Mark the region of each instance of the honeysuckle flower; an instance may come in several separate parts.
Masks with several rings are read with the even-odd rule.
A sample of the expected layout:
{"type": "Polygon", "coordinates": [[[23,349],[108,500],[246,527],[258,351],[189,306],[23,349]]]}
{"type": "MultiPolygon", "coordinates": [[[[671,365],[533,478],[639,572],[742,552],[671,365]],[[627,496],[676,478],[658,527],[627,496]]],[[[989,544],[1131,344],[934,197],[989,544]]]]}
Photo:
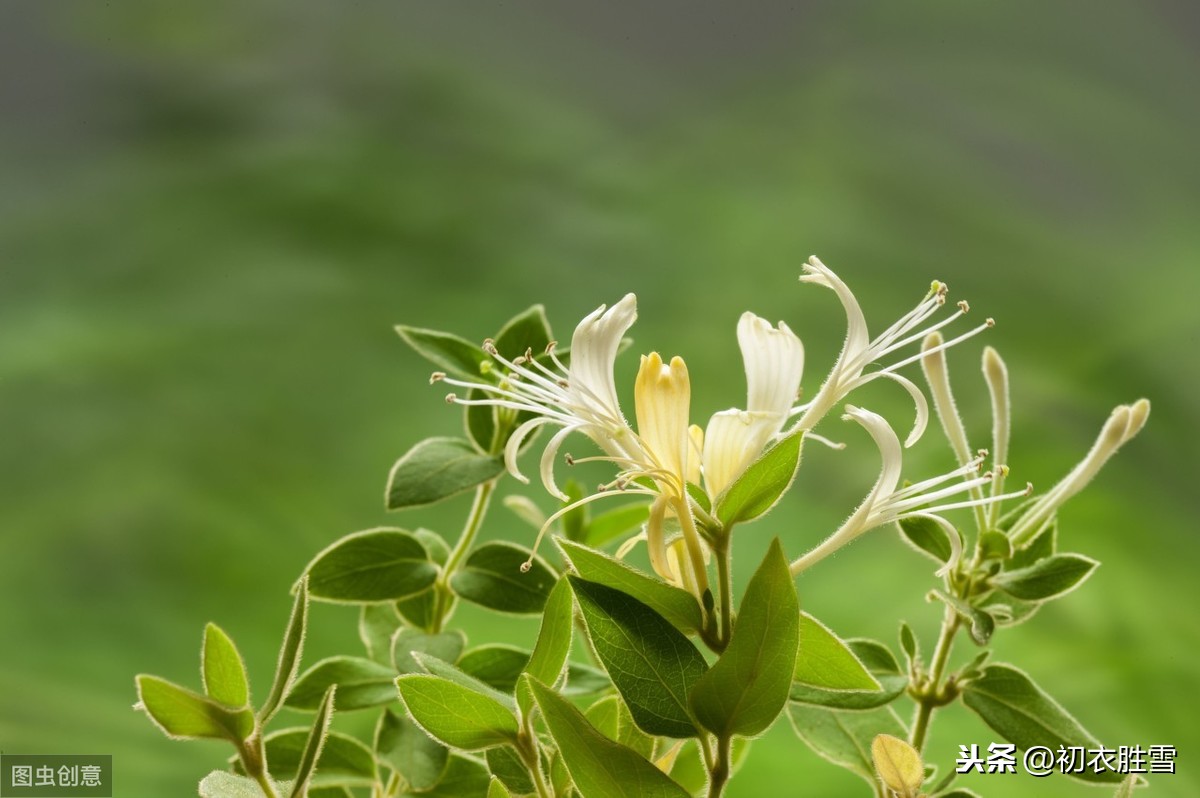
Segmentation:
{"type": "Polygon", "coordinates": [[[519,426],[507,441],[504,454],[507,470],[519,481],[529,483],[517,465],[517,455],[526,437],[542,426],[555,425],[561,428],[548,442],[540,462],[541,478],[548,492],[565,501],[568,497],[558,488],[553,476],[553,463],[564,439],[572,432],[581,432],[590,438],[611,457],[631,461],[638,461],[644,453],[620,409],[613,372],[614,362],[623,337],[636,319],[636,297],[631,292],[610,308],[602,305],[578,324],[572,336],[570,366],[564,365],[556,355],[553,342],[546,353],[555,368],[549,368],[531,353],[509,360],[500,355],[490,341],[484,344],[485,351],[509,371],[497,384],[459,380],[437,371],[432,380],[484,393],[484,399],[464,399],[450,393],[448,401],[462,404],[484,404],[533,413],[533,417],[519,426]]]}
{"type": "Polygon", "coordinates": [[[899,489],[903,460],[903,450],[898,437],[886,420],[877,414],[855,406],[847,406],[843,418],[857,422],[868,431],[879,450],[882,462],[880,475],[864,500],[849,518],[827,539],[791,564],[791,573],[799,573],[871,529],[906,518],[917,517],[929,518],[946,529],[952,548],[951,558],[938,573],[943,575],[956,565],[961,555],[961,540],[956,530],[938,514],[951,510],[985,505],[1028,494],[1030,486],[1024,491],[1005,495],[937,503],[961,495],[990,482],[993,473],[978,474],[987,453],[983,453],[948,473],[899,489]]]}
{"type": "Polygon", "coordinates": [[[784,426],[799,389],[804,365],[804,348],[798,337],[781,321],[777,327],[747,311],[739,320],[737,331],[747,383],[747,402],[745,410],[729,409],[712,415],[702,438],[703,477],[708,494],[715,498],[757,457],[784,426]]]}
{"type": "MultiPolygon", "coordinates": [[[[866,370],[869,365],[891,355],[955,321],[969,310],[967,302],[958,302],[957,311],[948,317],[922,329],[918,329],[944,305],[948,290],[945,284],[935,280],[921,302],[874,339],[870,338],[865,318],[856,298],[845,283],[831,270],[814,256],[804,265],[805,274],[799,278],[803,282],[822,286],[835,291],[847,316],[847,336],[833,368],[818,392],[811,401],[794,409],[792,414],[799,414],[798,428],[810,430],[850,392],[879,377],[895,381],[909,393],[915,404],[916,416],[913,428],[906,441],[906,445],[912,445],[923,433],[928,421],[928,404],[923,394],[911,380],[899,374],[897,370],[921,358],[925,353],[918,353],[872,371],[866,370]]],[[[993,319],[987,319],[984,323],[941,345],[942,349],[951,347],[994,325],[993,319]]]]}
{"type": "Polygon", "coordinates": [[[1087,455],[1058,483],[1030,507],[1013,526],[1009,533],[1014,545],[1019,545],[1028,541],[1050,520],[1061,505],[1076,494],[1091,481],[1107,461],[1127,442],[1139,433],[1145,424],[1150,411],[1150,402],[1143,397],[1130,405],[1120,405],[1114,409],[1087,455]]]}

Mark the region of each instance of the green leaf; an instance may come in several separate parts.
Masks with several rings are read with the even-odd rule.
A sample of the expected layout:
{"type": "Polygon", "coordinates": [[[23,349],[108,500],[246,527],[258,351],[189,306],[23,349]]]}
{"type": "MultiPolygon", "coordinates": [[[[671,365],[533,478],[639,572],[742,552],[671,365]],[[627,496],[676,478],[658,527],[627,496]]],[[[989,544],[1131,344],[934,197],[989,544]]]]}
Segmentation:
{"type": "Polygon", "coordinates": [[[720,738],[757,735],[770,726],[786,703],[795,666],[800,633],[799,604],[787,561],[777,537],[746,588],[729,644],[717,661],[696,683],[690,694],[691,706],[701,723],[720,738]]]}
{"type": "Polygon", "coordinates": [[[515,712],[516,704],[512,695],[497,690],[450,664],[433,656],[419,652],[414,652],[413,657],[428,673],[450,681],[460,686],[496,701],[511,712],[515,712]]]}
{"type": "MultiPolygon", "coordinates": [[[[864,639],[851,639],[844,642],[853,655],[876,681],[880,689],[832,689],[794,681],[789,696],[792,701],[826,708],[850,710],[864,710],[876,708],[891,702],[904,693],[908,685],[908,676],[903,672],[891,651],[880,642],[864,639]]],[[[801,651],[806,642],[802,636],[801,651]]]]}
{"type": "Polygon", "coordinates": [[[692,594],[648,575],[604,553],[580,544],[564,540],[556,540],[558,545],[574,570],[585,580],[607,585],[629,595],[648,606],[685,634],[697,632],[703,624],[701,608],[692,594]]]}
{"type": "Polygon", "coordinates": [[[545,685],[524,675],[523,680],[529,684],[544,721],[561,754],[577,790],[585,798],[688,798],[688,793],[665,774],[635,751],[611,740],[594,728],[576,708],[545,685]]]}
{"type": "Polygon", "coordinates": [[[432,789],[418,793],[423,798],[464,798],[464,796],[482,796],[486,794],[491,777],[486,767],[476,759],[451,754],[449,758],[446,768],[439,783],[432,789]]]}
{"type": "MultiPolygon", "coordinates": [[[[497,440],[497,415],[495,406],[484,404],[467,404],[464,408],[464,428],[470,440],[481,454],[496,455],[503,451],[502,441],[497,440]]],[[[475,402],[488,397],[483,390],[473,388],[469,390],[467,397],[470,402],[475,402]]]]}
{"type": "Polygon", "coordinates": [[[810,614],[802,612],[800,616],[800,642],[794,677],[795,681],[811,686],[833,690],[853,690],[880,691],[882,687],[848,646],[827,627],[810,614]]]}
{"type": "MultiPolygon", "coordinates": [[[[263,798],[263,789],[255,780],[245,776],[238,775],[224,771],[213,771],[202,779],[198,788],[200,798],[263,798]]],[[[276,792],[281,795],[289,795],[292,787],[291,782],[276,782],[276,792]]]]}
{"type": "Polygon", "coordinates": [[[392,683],[395,673],[392,668],[364,658],[344,656],[335,656],[319,661],[301,675],[286,698],[285,705],[290,708],[305,711],[315,711],[320,707],[323,696],[330,685],[338,685],[336,709],[340,711],[350,711],[388,704],[396,700],[392,683]]]}
{"type": "Polygon", "coordinates": [[[964,620],[969,624],[970,637],[979,646],[987,645],[995,629],[995,619],[988,611],[974,606],[954,596],[950,596],[937,589],[929,592],[928,597],[938,599],[950,607],[964,620]]]}
{"type": "Polygon", "coordinates": [[[1134,788],[1140,784],[1139,777],[1135,774],[1129,774],[1120,784],[1113,798],[1131,798],[1134,792],[1134,788]]]}
{"type": "Polygon", "coordinates": [[[440,781],[448,763],[449,753],[447,748],[431,738],[409,719],[385,710],[377,723],[374,736],[374,748],[380,760],[398,771],[413,790],[420,792],[433,788],[440,781]]]}
{"type": "Polygon", "coordinates": [[[202,651],[202,680],[206,694],[215,701],[234,707],[249,705],[249,686],[244,663],[232,639],[221,629],[212,622],[206,625],[202,651]]]}
{"type": "Polygon", "coordinates": [[[405,628],[398,631],[392,641],[391,660],[398,673],[422,673],[422,667],[413,656],[414,652],[428,654],[451,664],[457,661],[466,643],[466,636],[461,630],[432,634],[405,628]]]}
{"type": "Polygon", "coordinates": [[[534,357],[544,354],[547,347],[552,339],[552,333],[542,304],[535,304],[508,320],[497,334],[493,342],[500,355],[509,360],[525,355],[527,351],[534,357]]]}
{"type": "Polygon", "coordinates": [[[390,472],[386,489],[387,509],[394,510],[432,504],[478,486],[501,475],[505,467],[502,457],[478,453],[470,442],[460,438],[434,437],[418,443],[397,461],[390,472]]]}
{"type": "Polygon", "coordinates": [[[276,713],[284,698],[293,686],[300,663],[307,622],[308,596],[308,576],[302,576],[296,587],[292,610],[281,646],[273,682],[267,699],[259,711],[258,716],[259,725],[264,726],[276,713]]]}
{"type": "Polygon", "coordinates": [[[648,521],[650,504],[639,502],[620,506],[596,515],[588,522],[583,540],[590,546],[599,547],[640,527],[648,521]]]}
{"type": "Polygon", "coordinates": [[[627,594],[612,588],[575,577],[570,577],[593,646],[614,684],[625,700],[635,721],[647,733],[672,737],[691,737],[698,733],[692,718],[687,698],[696,682],[707,671],[707,664],[699,652],[683,634],[650,607],[627,594]]]}
{"type": "Polygon", "coordinates": [[[490,748],[485,753],[485,758],[490,772],[504,784],[514,795],[528,795],[535,792],[535,786],[530,775],[529,771],[514,749],[506,746],[490,748]]]}
{"type": "MultiPolygon", "coordinates": [[[[524,670],[540,682],[554,686],[564,671],[572,640],[574,621],[574,598],[568,582],[561,579],[555,586],[546,602],[538,638],[531,656],[524,670]]],[[[531,707],[530,698],[526,691],[517,691],[517,699],[523,713],[527,713],[531,707]]]]}
{"type": "Polygon", "coordinates": [[[1012,555],[1012,542],[1006,534],[997,530],[987,530],[980,536],[979,545],[983,560],[1008,560],[1012,555]]]}
{"type": "Polygon", "coordinates": [[[872,740],[881,733],[903,738],[907,736],[905,728],[892,708],[885,707],[863,712],[847,712],[792,703],[788,708],[789,718],[797,735],[816,753],[827,760],[849,770],[864,779],[874,788],[877,783],[870,751],[872,740]]]}
{"type": "Polygon", "coordinates": [[[512,798],[512,795],[504,784],[497,778],[494,775],[489,785],[486,798],[512,798]]]}
{"type": "Polygon", "coordinates": [[[366,604],[361,607],[358,625],[359,638],[363,643],[369,658],[381,664],[391,664],[391,650],[392,638],[403,623],[394,601],[375,604],[366,604]]]}
{"type": "Polygon", "coordinates": [[[338,540],[317,555],[306,569],[309,593],[313,598],[336,603],[369,603],[401,599],[415,595],[431,586],[437,578],[439,568],[427,558],[426,550],[410,532],[394,528],[377,528],[354,533],[338,540]]]}
{"type": "Polygon", "coordinates": [[[791,484],[799,464],[803,431],[796,430],[777,442],[752,463],[717,497],[715,510],[718,519],[727,527],[737,523],[754,519],[769,511],[791,484]]]}
{"type": "Polygon", "coordinates": [[[337,690],[337,684],[331,684],[325,692],[299,758],[296,770],[296,778],[289,798],[305,798],[308,786],[316,769],[317,763],[321,756],[327,737],[334,710],[335,695],[337,690]]]}
{"type": "Polygon", "coordinates": [[[1004,627],[1014,626],[1024,622],[1033,617],[1041,606],[1038,602],[1022,601],[998,591],[984,599],[979,605],[979,608],[993,617],[997,626],[1004,627]]]}
{"type": "Polygon", "coordinates": [[[1057,547],[1057,520],[1048,525],[1025,546],[1014,550],[1012,557],[1004,565],[1005,570],[1014,570],[1028,567],[1041,560],[1054,554],[1057,547]]]}
{"type": "Polygon", "coordinates": [[[603,671],[581,663],[573,662],[568,662],[566,683],[558,691],[563,695],[569,697],[578,697],[591,695],[610,690],[613,686],[611,681],[603,671]]]}
{"type": "Polygon", "coordinates": [[[568,497],[563,503],[563,507],[571,507],[559,520],[562,531],[562,536],[569,540],[582,540],[586,529],[588,520],[588,505],[580,501],[586,496],[582,486],[578,481],[571,479],[563,487],[563,493],[568,497]]]}
{"type": "MultiPolygon", "coordinates": [[[[962,693],[963,703],[979,715],[989,727],[1022,750],[1037,746],[1046,746],[1056,751],[1061,746],[1080,746],[1090,750],[1100,745],[1073,717],[1020,670],[1008,664],[994,664],[984,668],[982,676],[966,685],[962,693]]],[[[1121,781],[1121,775],[1108,771],[1097,773],[1089,771],[1067,774],[1082,780],[1105,783],[1115,783],[1121,781]]]]}
{"type": "Polygon", "coordinates": [[[909,671],[914,672],[914,667],[919,659],[919,650],[917,641],[914,634],[909,626],[906,622],[901,621],[899,635],[901,647],[905,655],[909,671]]]}
{"type": "Polygon", "coordinates": [[[953,552],[952,544],[944,527],[926,516],[916,516],[901,519],[898,524],[902,537],[916,549],[928,555],[941,564],[949,561],[953,552]]]}
{"type": "Polygon", "coordinates": [[[470,650],[463,654],[456,664],[465,673],[501,692],[513,692],[518,678],[530,661],[531,651],[503,644],[487,644],[470,650]]]}
{"type": "Polygon", "coordinates": [[[599,700],[586,710],[585,716],[594,727],[610,739],[632,749],[647,759],[651,759],[655,748],[655,739],[638,728],[634,722],[628,708],[618,695],[609,695],[599,700]]]}
{"type": "Polygon", "coordinates": [[[1057,554],[1041,559],[1028,567],[1002,572],[992,577],[992,583],[1015,598],[1028,601],[1042,601],[1062,596],[1080,585],[1099,564],[1096,560],[1077,554],[1057,554]]]}
{"type": "Polygon", "coordinates": [[[557,579],[556,574],[540,558],[533,556],[528,549],[507,542],[489,542],[478,547],[470,554],[464,564],[451,576],[450,585],[456,594],[465,599],[494,611],[515,614],[535,614],[540,613],[557,579]],[[531,569],[524,573],[521,566],[532,558],[531,569]]]}
{"type": "Polygon", "coordinates": [[[478,379],[481,372],[480,366],[489,359],[481,347],[453,334],[401,325],[395,328],[400,336],[412,349],[443,370],[471,379],[478,379]]]}
{"type": "Polygon", "coordinates": [[[969,789],[960,787],[947,792],[938,794],[935,798],[981,798],[977,793],[969,789]]]}
{"type": "Polygon", "coordinates": [[[883,784],[898,794],[905,795],[914,795],[925,780],[925,769],[919,753],[905,740],[892,734],[880,733],[872,740],[871,753],[876,772],[883,784]]]}
{"type": "Polygon", "coordinates": [[[496,745],[515,744],[518,733],[517,721],[511,711],[492,698],[439,676],[420,674],[405,674],[396,678],[396,685],[412,719],[435,739],[449,746],[464,750],[480,750],[496,745]]]}
{"type": "Polygon", "coordinates": [[[450,553],[450,549],[444,538],[436,532],[423,528],[418,528],[411,533],[421,544],[426,551],[428,558],[440,566],[444,566],[450,553]]]}
{"type": "Polygon", "coordinates": [[[180,686],[155,676],[142,674],[136,677],[140,706],[159,729],[172,739],[225,739],[237,744],[251,736],[255,728],[255,720],[251,709],[228,707],[180,686]]]}

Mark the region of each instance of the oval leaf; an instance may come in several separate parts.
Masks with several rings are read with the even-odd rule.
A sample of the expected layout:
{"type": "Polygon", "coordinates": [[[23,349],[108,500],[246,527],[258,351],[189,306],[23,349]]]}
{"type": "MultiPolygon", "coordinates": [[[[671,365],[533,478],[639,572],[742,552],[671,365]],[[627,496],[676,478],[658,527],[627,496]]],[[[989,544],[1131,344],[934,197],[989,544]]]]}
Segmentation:
{"type": "Polygon", "coordinates": [[[419,442],[396,462],[389,475],[386,492],[386,505],[389,510],[394,510],[431,504],[478,486],[499,476],[505,469],[503,458],[479,453],[470,442],[459,438],[437,437],[419,442]]]}
{"type": "Polygon", "coordinates": [[[489,359],[481,347],[455,335],[448,333],[402,325],[398,325],[395,329],[402,339],[416,352],[443,370],[471,379],[478,379],[481,372],[480,366],[489,359]]]}
{"type": "MultiPolygon", "coordinates": [[[[202,779],[198,788],[200,798],[263,798],[263,789],[255,780],[245,776],[233,774],[226,771],[213,771],[202,779]]],[[[276,790],[279,795],[289,795],[292,788],[291,782],[276,782],[276,790]]]]}
{"type": "Polygon", "coordinates": [[[512,712],[493,699],[461,685],[438,676],[419,674],[407,674],[396,677],[396,685],[412,719],[435,739],[449,746],[463,750],[482,750],[496,745],[515,744],[518,733],[517,721],[512,712]]]}
{"type": "Polygon", "coordinates": [[[248,738],[255,730],[254,714],[247,708],[236,709],[227,707],[203,696],[155,676],[139,675],[136,679],[140,706],[160,729],[171,739],[223,739],[238,743],[248,738]]]}
{"type": "Polygon", "coordinates": [[[202,649],[202,679],[206,694],[214,700],[233,707],[247,706],[249,702],[249,688],[244,663],[231,638],[221,628],[210,622],[206,627],[202,649]]]}
{"type": "Polygon", "coordinates": [[[691,706],[701,723],[720,738],[757,735],[770,726],[785,704],[795,668],[799,635],[799,603],[787,562],[779,542],[775,539],[760,566],[749,582],[738,612],[730,643],[715,664],[698,680],[690,694],[691,706]]]}
{"type": "Polygon", "coordinates": [[[465,634],[460,630],[434,634],[427,633],[408,628],[401,628],[394,635],[391,646],[391,660],[398,673],[418,673],[423,671],[421,664],[415,659],[414,654],[428,654],[448,663],[455,663],[465,647],[466,639],[465,634]]]}
{"type": "Polygon", "coordinates": [[[889,649],[880,642],[864,639],[851,639],[845,642],[852,653],[865,667],[881,688],[874,690],[844,689],[831,689],[793,681],[789,698],[794,702],[826,708],[848,710],[865,710],[877,708],[889,703],[903,694],[908,685],[908,678],[889,649]]]}
{"type": "Polygon", "coordinates": [[[919,754],[908,742],[890,734],[881,733],[874,738],[871,745],[872,760],[876,771],[883,783],[892,790],[901,795],[914,795],[925,779],[924,765],[919,754]]]}
{"type": "Polygon", "coordinates": [[[337,541],[318,554],[306,569],[309,596],[323,601],[346,603],[368,603],[402,599],[422,592],[433,584],[438,574],[438,567],[428,559],[426,551],[416,537],[404,530],[392,528],[377,528],[351,534],[337,541]]]}
{"type": "Polygon", "coordinates": [[[668,776],[632,749],[611,740],[592,726],[576,708],[549,688],[526,676],[521,679],[529,685],[547,727],[556,744],[578,792],[585,798],[689,798],[689,794],[668,776]]]}
{"type": "Polygon", "coordinates": [[[898,524],[902,537],[915,548],[931,557],[939,563],[945,563],[950,560],[953,550],[948,534],[944,527],[926,516],[915,516],[901,519],[898,524]]]}
{"type": "MultiPolygon", "coordinates": [[[[1066,710],[1040,688],[1024,673],[1011,665],[994,664],[984,668],[982,676],[965,687],[962,694],[963,702],[974,711],[996,732],[1022,750],[1035,746],[1045,746],[1056,752],[1060,746],[1081,746],[1089,750],[1100,745],[1066,710]]],[[[1122,776],[1110,770],[1098,773],[1086,768],[1082,773],[1067,773],[1074,778],[1100,783],[1119,783],[1122,776]]]]}
{"type": "Polygon", "coordinates": [[[593,517],[587,523],[583,538],[586,543],[593,547],[599,547],[640,527],[648,521],[650,503],[633,503],[614,508],[593,517]]]}
{"type": "Polygon", "coordinates": [[[408,718],[399,716],[387,709],[381,716],[376,726],[374,740],[375,751],[381,762],[397,770],[414,790],[420,792],[433,788],[441,779],[449,758],[449,752],[447,748],[431,738],[408,718]]]}
{"type": "Polygon", "coordinates": [[[716,500],[716,516],[726,527],[761,516],[771,509],[792,482],[799,464],[803,431],[796,430],[769,448],[740,475],[716,500]]]}
{"type": "Polygon", "coordinates": [[[460,597],[495,611],[514,614],[536,614],[541,612],[557,579],[555,573],[539,558],[533,556],[531,569],[524,573],[520,567],[531,558],[531,551],[514,544],[501,542],[491,542],[484,544],[473,551],[462,566],[451,577],[450,586],[460,597]]]}
{"type": "Polygon", "coordinates": [[[1063,595],[1077,587],[1090,575],[1099,564],[1096,560],[1077,554],[1056,554],[1039,560],[1027,567],[1001,572],[992,578],[992,583],[1013,597],[1028,601],[1042,601],[1063,595]]]}
{"type": "Polygon", "coordinates": [[[846,643],[812,615],[802,612],[800,616],[800,645],[793,680],[808,685],[833,690],[856,690],[877,691],[883,688],[871,674],[846,643]]]}
{"type": "Polygon", "coordinates": [[[518,678],[523,672],[531,657],[531,651],[503,644],[486,644],[463,653],[456,665],[465,673],[501,692],[513,692],[518,678]]]}
{"type": "Polygon", "coordinates": [[[864,779],[875,789],[877,784],[873,764],[868,754],[873,739],[879,734],[889,734],[901,739],[908,734],[892,707],[885,707],[863,712],[850,712],[793,704],[788,706],[788,716],[796,733],[814,752],[831,762],[849,770],[864,779]]]}
{"type": "Polygon", "coordinates": [[[646,574],[604,553],[580,544],[565,540],[557,540],[557,544],[575,571],[585,580],[607,585],[628,594],[657,612],[685,634],[690,634],[699,630],[703,622],[701,607],[690,593],[646,574]]]}
{"type": "Polygon", "coordinates": [[[651,734],[682,738],[698,734],[688,704],[688,696],[697,681],[708,668],[701,654],[681,632],[648,606],[629,595],[612,588],[575,577],[569,577],[580,607],[594,649],[639,727],[651,734]]]}
{"type": "Polygon", "coordinates": [[[389,704],[395,700],[394,688],[392,684],[395,672],[392,668],[364,658],[337,656],[321,660],[301,675],[286,698],[285,705],[290,708],[305,711],[315,711],[320,707],[322,698],[330,685],[337,685],[336,710],[348,711],[389,704]]]}

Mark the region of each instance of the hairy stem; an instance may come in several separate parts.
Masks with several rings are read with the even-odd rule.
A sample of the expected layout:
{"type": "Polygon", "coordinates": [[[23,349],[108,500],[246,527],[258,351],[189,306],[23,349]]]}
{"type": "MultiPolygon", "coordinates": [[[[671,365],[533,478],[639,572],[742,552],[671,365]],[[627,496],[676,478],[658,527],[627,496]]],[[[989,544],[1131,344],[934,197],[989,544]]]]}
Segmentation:
{"type": "Polygon", "coordinates": [[[254,778],[261,788],[266,798],[278,798],[278,794],[267,770],[264,749],[261,735],[257,732],[237,748],[243,766],[250,777],[254,778]]]}
{"type": "Polygon", "coordinates": [[[436,633],[441,631],[453,608],[453,594],[449,586],[450,579],[474,542],[487,511],[496,486],[496,480],[490,480],[476,487],[474,499],[462,532],[447,560],[435,585],[436,600],[432,632],[436,633]]]}
{"type": "Polygon", "coordinates": [[[708,798],[719,798],[722,794],[730,775],[731,736],[720,736],[717,740],[716,760],[710,771],[708,790],[708,798]]]}
{"type": "Polygon", "coordinates": [[[920,753],[926,739],[934,711],[945,702],[942,695],[942,681],[955,636],[960,626],[960,618],[952,608],[946,606],[940,633],[935,648],[930,670],[930,679],[927,687],[918,698],[918,709],[911,735],[911,744],[920,753]]]}
{"type": "Polygon", "coordinates": [[[728,531],[723,531],[716,541],[715,554],[717,566],[720,597],[720,619],[721,625],[719,639],[722,651],[728,645],[732,635],[733,622],[732,601],[731,536],[728,531]]]}

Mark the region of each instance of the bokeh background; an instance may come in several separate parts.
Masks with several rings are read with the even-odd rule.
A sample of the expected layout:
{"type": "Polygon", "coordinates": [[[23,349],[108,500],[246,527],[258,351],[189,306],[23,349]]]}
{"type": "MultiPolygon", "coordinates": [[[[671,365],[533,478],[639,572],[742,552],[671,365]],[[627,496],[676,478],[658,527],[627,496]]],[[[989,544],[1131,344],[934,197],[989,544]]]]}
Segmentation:
{"type": "MultiPolygon", "coordinates": [[[[1006,356],[1014,380],[1013,476],[1046,488],[1084,452],[1112,406],[1145,395],[1154,401],[1149,426],[1062,515],[1062,544],[1105,562],[1087,586],[995,640],[996,658],[1020,663],[1109,745],[1175,744],[1179,773],[1153,778],[1151,796],[1200,795],[1196,701],[1200,637],[1195,476],[1200,208],[1199,16],[1193,3],[717,3],[493,4],[5,0],[0,19],[0,749],[16,753],[113,753],[118,796],[184,796],[228,754],[222,745],[169,743],[134,710],[133,674],[147,670],[194,685],[202,624],[215,619],[238,639],[260,693],[267,685],[289,604],[288,587],[314,553],[341,534],[389,522],[455,533],[467,500],[395,517],[382,512],[382,488],[390,463],[422,436],[457,432],[459,420],[390,328],[398,321],[483,338],[515,311],[542,301],[563,339],[586,311],[635,290],[641,302],[634,349],[684,354],[692,369],[696,418],[739,402],[743,388],[733,326],[744,308],[787,321],[806,341],[810,392],[839,348],[843,319],[831,293],[795,283],[802,260],[816,252],[855,287],[878,330],[912,305],[935,277],[999,324],[986,338],[1006,356]]],[[[879,530],[799,580],[803,605],[843,633],[895,641],[897,618],[908,618],[930,647],[940,611],[924,602],[933,566],[879,530]]],[[[832,418],[823,431],[853,444],[841,454],[810,446],[795,494],[738,542],[738,578],[743,581],[774,534],[796,556],[846,515],[876,475],[866,436],[832,418]]],[[[809,754],[782,722],[755,747],[730,796],[862,796],[861,782],[809,754]]],[[[950,365],[976,445],[985,445],[990,422],[978,371],[979,339],[953,352],[950,365]]],[[[961,709],[938,716],[928,751],[944,772],[962,743],[995,741],[995,734],[961,709]]],[[[966,781],[988,797],[1106,794],[1059,778],[989,776],[966,781]]],[[[356,647],[352,612],[317,608],[307,659],[356,647]]],[[[533,625],[460,612],[474,641],[532,639],[533,625]]],[[[914,477],[946,469],[951,459],[935,427],[909,458],[914,477]]],[[[898,390],[880,389],[859,400],[909,422],[898,390]]],[[[485,535],[525,537],[529,531],[498,509],[485,535]]],[[[637,358],[629,352],[620,370],[628,387],[637,358]]]]}

